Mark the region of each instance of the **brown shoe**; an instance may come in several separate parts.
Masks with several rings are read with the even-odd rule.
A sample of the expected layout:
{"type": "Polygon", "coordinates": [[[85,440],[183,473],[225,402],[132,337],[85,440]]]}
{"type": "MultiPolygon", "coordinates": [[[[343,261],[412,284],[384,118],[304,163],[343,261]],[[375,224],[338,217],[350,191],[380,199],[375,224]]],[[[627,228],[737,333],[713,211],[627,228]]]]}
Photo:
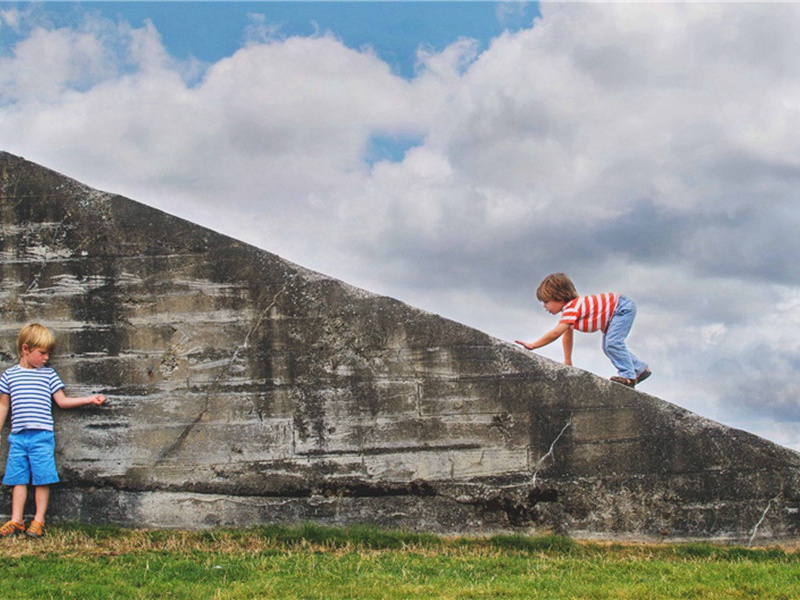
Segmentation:
{"type": "Polygon", "coordinates": [[[20,524],[12,520],[10,520],[4,524],[0,528],[0,537],[7,537],[22,534],[25,530],[24,523],[20,524]]]}
{"type": "Polygon", "coordinates": [[[44,523],[37,520],[33,520],[25,533],[30,537],[40,539],[44,534],[44,523]]]}
{"type": "Polygon", "coordinates": [[[613,376],[609,379],[614,382],[619,383],[628,387],[634,388],[636,384],[636,380],[632,379],[629,379],[617,376],[613,376]]]}
{"type": "Polygon", "coordinates": [[[636,384],[640,383],[652,375],[652,371],[648,368],[646,368],[646,370],[636,376],[636,384]]]}

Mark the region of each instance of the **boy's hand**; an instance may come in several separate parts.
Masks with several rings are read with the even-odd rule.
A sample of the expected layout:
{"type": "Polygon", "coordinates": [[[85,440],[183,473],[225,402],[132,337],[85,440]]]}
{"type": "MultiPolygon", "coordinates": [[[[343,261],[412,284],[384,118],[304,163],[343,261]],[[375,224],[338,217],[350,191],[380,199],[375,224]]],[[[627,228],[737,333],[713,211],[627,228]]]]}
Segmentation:
{"type": "Polygon", "coordinates": [[[100,405],[104,403],[106,399],[106,397],[105,396],[101,394],[97,394],[90,397],[90,402],[91,404],[100,405]]]}
{"type": "Polygon", "coordinates": [[[532,350],[536,348],[533,344],[529,343],[519,340],[515,340],[515,343],[520,345],[527,349],[528,350],[532,350]]]}

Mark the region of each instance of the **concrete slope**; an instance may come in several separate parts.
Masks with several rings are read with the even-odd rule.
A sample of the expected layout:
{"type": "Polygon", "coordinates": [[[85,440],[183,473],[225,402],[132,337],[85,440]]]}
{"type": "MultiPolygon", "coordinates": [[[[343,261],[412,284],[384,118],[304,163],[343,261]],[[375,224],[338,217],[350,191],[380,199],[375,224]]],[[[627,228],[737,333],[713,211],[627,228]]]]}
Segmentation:
{"type": "Polygon", "coordinates": [[[54,491],[51,514],[55,518],[139,526],[190,527],[312,521],[328,524],[368,523],[388,527],[444,532],[551,531],[582,537],[641,538],[717,538],[766,541],[797,536],[800,454],[743,432],[727,428],[653,397],[531,354],[460,324],[302,268],[274,255],[114,194],[103,193],[10,154],[0,153],[2,232],[0,296],[0,356],[3,368],[16,362],[14,343],[20,326],[40,320],[57,332],[58,346],[52,362],[74,396],[101,390],[110,397],[107,407],[56,411],[59,464],[63,481],[54,491]]]}

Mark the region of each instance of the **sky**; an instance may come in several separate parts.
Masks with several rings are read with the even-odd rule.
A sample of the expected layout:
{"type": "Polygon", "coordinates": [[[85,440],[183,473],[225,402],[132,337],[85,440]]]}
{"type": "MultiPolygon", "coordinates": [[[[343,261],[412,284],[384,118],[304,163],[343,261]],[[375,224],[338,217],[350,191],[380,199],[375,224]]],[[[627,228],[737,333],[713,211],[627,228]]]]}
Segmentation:
{"type": "MultiPolygon", "coordinates": [[[[800,3],[487,2],[0,2],[0,147],[107,192],[118,193],[248,242],[309,268],[477,328],[503,340],[536,339],[556,324],[534,296],[538,283],[550,272],[568,272],[580,293],[620,292],[636,300],[639,312],[628,345],[655,373],[640,389],[699,414],[800,450],[800,244],[796,241],[800,223],[800,3]]],[[[616,374],[600,348],[600,335],[577,333],[573,364],[604,377],[616,374]]],[[[559,342],[538,352],[558,362],[563,359],[559,342]]]]}

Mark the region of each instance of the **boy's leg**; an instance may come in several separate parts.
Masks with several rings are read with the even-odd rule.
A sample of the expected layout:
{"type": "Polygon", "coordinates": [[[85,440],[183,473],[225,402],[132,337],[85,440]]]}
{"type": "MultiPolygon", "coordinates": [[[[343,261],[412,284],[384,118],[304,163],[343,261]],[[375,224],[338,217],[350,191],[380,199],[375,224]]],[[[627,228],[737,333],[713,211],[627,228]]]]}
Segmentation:
{"type": "Polygon", "coordinates": [[[638,357],[629,351],[632,361],[635,373],[638,378],[642,373],[648,370],[649,366],[638,358],[638,357]]]}
{"type": "Polygon", "coordinates": [[[29,453],[31,476],[31,483],[36,488],[48,486],[59,482],[59,477],[57,471],[55,460],[55,446],[54,433],[51,431],[37,431],[32,441],[29,453]]]}
{"type": "Polygon", "coordinates": [[[49,502],[50,494],[50,488],[49,484],[44,486],[35,486],[35,520],[43,524],[45,523],[45,517],[49,502]]]}
{"type": "Polygon", "coordinates": [[[18,524],[24,523],[24,512],[28,491],[28,485],[31,479],[30,465],[28,455],[28,437],[24,432],[19,433],[11,433],[8,437],[9,447],[5,473],[3,479],[3,484],[12,486],[12,501],[11,520],[18,524]]]}
{"type": "Polygon", "coordinates": [[[12,503],[11,520],[17,523],[24,523],[24,510],[27,499],[27,492],[28,490],[27,485],[15,485],[12,490],[12,503]]]}
{"type": "Polygon", "coordinates": [[[50,485],[59,481],[54,456],[55,446],[54,435],[52,431],[38,431],[35,437],[35,442],[31,445],[30,460],[32,476],[32,482],[35,492],[35,503],[36,511],[34,519],[29,528],[27,534],[32,537],[41,537],[44,533],[43,529],[50,496],[50,485]]]}
{"type": "MultiPolygon", "coordinates": [[[[633,356],[627,347],[625,341],[632,327],[636,314],[636,307],[634,302],[626,297],[620,296],[619,303],[603,338],[603,351],[617,369],[619,376],[626,379],[635,380],[638,374],[633,356]]],[[[636,363],[643,365],[637,358],[636,363]]]]}

